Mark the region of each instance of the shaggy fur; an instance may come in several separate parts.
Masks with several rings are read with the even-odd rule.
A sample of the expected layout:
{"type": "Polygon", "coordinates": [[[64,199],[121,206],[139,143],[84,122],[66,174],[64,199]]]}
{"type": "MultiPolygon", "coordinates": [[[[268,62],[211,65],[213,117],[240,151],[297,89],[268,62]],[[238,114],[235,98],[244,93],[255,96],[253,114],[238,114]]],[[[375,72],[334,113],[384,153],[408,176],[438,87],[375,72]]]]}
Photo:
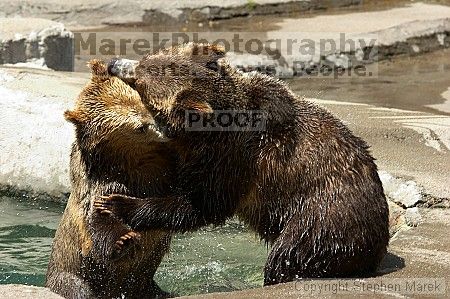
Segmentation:
{"type": "Polygon", "coordinates": [[[175,196],[147,200],[115,194],[96,203],[99,209],[108,209],[135,229],[152,228],[166,229],[176,232],[192,231],[209,224],[220,225],[236,214],[272,246],[264,271],[264,284],[269,285],[309,277],[344,277],[369,274],[374,271],[386,252],[389,238],[388,227],[388,207],[374,161],[365,142],[352,134],[346,126],[324,109],[296,97],[282,81],[257,73],[245,74],[233,68],[223,59],[224,53],[220,48],[208,45],[188,44],[143,57],[136,69],[135,86],[147,106],[154,113],[157,124],[166,127],[166,133],[170,140],[169,145],[177,150],[181,158],[175,196]],[[199,132],[184,130],[185,110],[193,110],[206,115],[212,111],[226,109],[252,111],[262,110],[267,112],[267,126],[265,131],[211,132],[199,132]]]}
{"type": "Polygon", "coordinates": [[[118,78],[109,76],[105,65],[99,61],[92,61],[90,65],[92,69],[92,79],[79,96],[74,110],[65,112],[66,119],[74,124],[76,129],[76,139],[72,149],[70,167],[72,190],[65,212],[56,233],[48,269],[46,285],[53,291],[67,298],[151,298],[168,296],[153,281],[154,274],[169,246],[172,235],[167,231],[159,230],[136,232],[108,213],[94,213],[92,206],[93,200],[103,195],[117,192],[129,195],[142,197],[170,195],[170,184],[173,179],[176,156],[164,143],[155,142],[159,137],[155,130],[151,129],[154,124],[152,116],[144,106],[137,92],[118,78]]]}

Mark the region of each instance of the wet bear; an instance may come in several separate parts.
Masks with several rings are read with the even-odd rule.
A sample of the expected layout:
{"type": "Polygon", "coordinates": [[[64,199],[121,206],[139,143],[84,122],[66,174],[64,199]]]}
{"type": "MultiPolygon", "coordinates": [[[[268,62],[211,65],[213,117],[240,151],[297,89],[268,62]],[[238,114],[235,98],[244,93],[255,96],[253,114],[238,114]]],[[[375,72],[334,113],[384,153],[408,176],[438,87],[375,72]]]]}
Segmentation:
{"type": "Polygon", "coordinates": [[[388,207],[374,161],[365,142],[356,136],[340,121],[324,109],[297,97],[283,82],[259,73],[243,73],[230,66],[224,58],[224,51],[215,45],[191,44],[170,48],[144,57],[134,70],[123,70],[120,63],[114,62],[111,69],[117,75],[133,81],[146,106],[152,111],[159,126],[164,127],[169,146],[177,150],[181,160],[177,175],[177,188],[174,196],[145,199],[117,194],[95,201],[98,211],[108,210],[135,229],[157,228],[180,232],[192,231],[209,224],[220,225],[235,214],[260,235],[262,239],[271,244],[271,250],[264,269],[264,284],[268,285],[290,281],[300,278],[361,276],[373,273],[386,252],[389,240],[388,221],[388,207]],[[264,111],[264,129],[216,130],[206,127],[201,130],[191,130],[189,121],[193,119],[214,119],[215,115],[224,110],[250,113],[264,111]]]}
{"type": "Polygon", "coordinates": [[[157,285],[152,278],[170,244],[171,234],[166,230],[157,230],[135,231],[110,214],[99,214],[92,209],[93,201],[99,196],[117,192],[139,197],[168,196],[175,169],[176,157],[171,149],[164,143],[156,141],[161,137],[152,130],[154,123],[152,116],[144,106],[137,92],[117,77],[108,76],[106,65],[95,60],[89,63],[92,70],[92,79],[78,97],[74,110],[65,112],[65,118],[75,125],[76,140],[73,144],[71,155],[70,168],[72,191],[61,221],[56,233],[47,274],[46,286],[55,292],[67,298],[152,298],[168,296],[157,285]]]}

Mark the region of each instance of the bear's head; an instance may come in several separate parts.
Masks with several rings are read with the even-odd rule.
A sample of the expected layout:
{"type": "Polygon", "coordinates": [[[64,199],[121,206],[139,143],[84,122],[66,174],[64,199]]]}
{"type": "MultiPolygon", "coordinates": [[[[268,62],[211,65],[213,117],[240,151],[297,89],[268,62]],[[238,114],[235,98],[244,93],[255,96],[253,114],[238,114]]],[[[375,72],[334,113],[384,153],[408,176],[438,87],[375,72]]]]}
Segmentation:
{"type": "MultiPolygon", "coordinates": [[[[143,98],[145,104],[156,112],[168,114],[172,111],[178,108],[196,110],[207,113],[212,112],[211,104],[208,100],[217,98],[216,89],[222,80],[221,71],[222,64],[219,60],[225,56],[224,48],[216,45],[188,43],[162,50],[155,54],[150,54],[141,59],[134,72],[136,80],[135,85],[136,89],[143,98]]],[[[222,66],[227,68],[227,63],[222,66]]]]}
{"type": "Polygon", "coordinates": [[[205,119],[213,116],[215,112],[226,110],[236,110],[257,109],[252,98],[264,96],[266,84],[271,82],[267,76],[260,76],[253,74],[245,74],[235,68],[231,67],[225,59],[225,50],[220,46],[209,44],[188,43],[162,50],[155,54],[148,54],[138,62],[132,63],[126,60],[115,60],[110,63],[110,69],[115,76],[131,82],[140,95],[147,108],[152,112],[159,127],[164,128],[164,132],[169,139],[184,133],[190,118],[205,119]]]}
{"type": "Polygon", "coordinates": [[[66,111],[64,115],[66,120],[74,124],[76,128],[77,138],[80,143],[88,149],[92,149],[98,146],[103,146],[117,148],[131,146],[131,148],[150,144],[156,141],[161,142],[163,137],[155,126],[154,118],[141,101],[139,94],[125,82],[116,77],[109,75],[106,64],[98,60],[91,60],[88,64],[91,70],[92,76],[90,81],[78,97],[74,109],[66,111]]]}

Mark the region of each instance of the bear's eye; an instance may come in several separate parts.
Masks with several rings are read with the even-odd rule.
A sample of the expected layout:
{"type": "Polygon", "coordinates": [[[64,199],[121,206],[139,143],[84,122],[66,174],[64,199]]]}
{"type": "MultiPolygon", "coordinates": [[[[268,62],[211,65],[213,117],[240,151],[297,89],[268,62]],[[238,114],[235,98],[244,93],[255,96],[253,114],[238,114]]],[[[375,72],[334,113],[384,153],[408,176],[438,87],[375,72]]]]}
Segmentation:
{"type": "Polygon", "coordinates": [[[144,123],[138,127],[137,130],[140,133],[145,133],[147,132],[149,128],[149,124],[146,124],[144,123]]]}
{"type": "Polygon", "coordinates": [[[206,68],[207,68],[214,71],[218,71],[219,69],[219,67],[217,61],[211,61],[206,64],[206,68]]]}
{"type": "Polygon", "coordinates": [[[142,119],[144,120],[141,120],[141,124],[140,125],[137,129],[138,132],[140,133],[144,133],[148,132],[150,128],[153,124],[152,121],[146,119],[142,119]]]}

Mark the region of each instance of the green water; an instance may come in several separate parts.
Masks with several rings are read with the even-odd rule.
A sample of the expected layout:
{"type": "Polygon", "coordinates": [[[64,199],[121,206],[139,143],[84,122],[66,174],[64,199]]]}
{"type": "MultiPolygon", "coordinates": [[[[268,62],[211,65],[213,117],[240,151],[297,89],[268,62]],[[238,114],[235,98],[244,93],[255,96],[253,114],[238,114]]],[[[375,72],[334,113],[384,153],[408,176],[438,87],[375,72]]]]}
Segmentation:
{"type": "MultiPolygon", "coordinates": [[[[207,228],[194,233],[174,236],[170,252],[166,257],[158,270],[155,279],[163,289],[182,295],[222,291],[238,290],[261,286],[263,278],[263,266],[268,253],[266,247],[258,241],[254,234],[234,220],[221,228],[207,228]]],[[[65,205],[43,200],[35,200],[25,197],[12,197],[0,194],[0,284],[14,283],[43,286],[45,281],[45,274],[53,237],[65,205]]]]}

